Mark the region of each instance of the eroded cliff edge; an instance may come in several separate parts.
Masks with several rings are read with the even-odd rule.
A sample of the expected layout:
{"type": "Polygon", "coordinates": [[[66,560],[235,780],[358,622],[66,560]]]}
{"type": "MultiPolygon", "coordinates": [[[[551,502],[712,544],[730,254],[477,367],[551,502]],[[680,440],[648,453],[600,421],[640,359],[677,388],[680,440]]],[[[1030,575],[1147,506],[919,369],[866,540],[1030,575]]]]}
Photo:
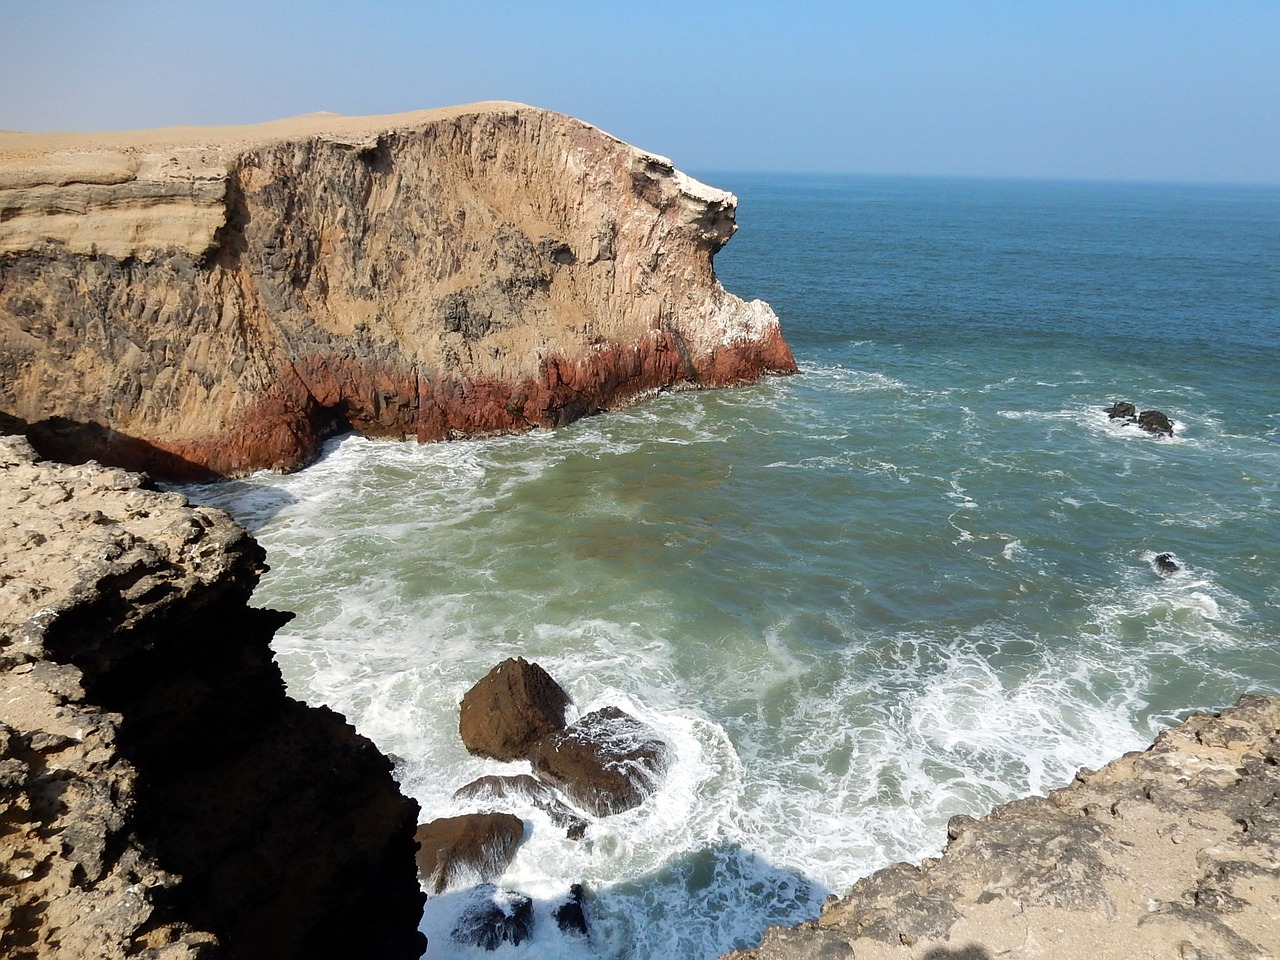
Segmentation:
{"type": "Polygon", "coordinates": [[[735,230],[736,199],[578,120],[516,104],[494,103],[386,117],[350,118],[321,114],[252,127],[160,130],[112,134],[0,134],[0,428],[25,432],[43,454],[75,462],[89,457],[171,478],[192,479],[295,467],[311,459],[324,436],[350,427],[370,436],[436,440],[556,425],[671,387],[730,385],[796,369],[771,308],[730,295],[715,278],[711,259],[735,230]]]}
{"type": "Polygon", "coordinates": [[[919,865],[895,864],[859,881],[845,897],[828,899],[819,919],[794,928],[770,928],[758,949],[731,954],[739,960],[985,960],[1044,957],[1066,960],[1264,960],[1280,956],[1280,698],[1250,694],[1220,714],[1198,714],[1160,735],[1150,749],[1121,757],[1097,771],[1082,770],[1068,787],[999,807],[984,819],[953,818],[944,855],[919,865]]]}
{"type": "Polygon", "coordinates": [[[423,903],[414,863],[417,804],[401,796],[388,760],[335,713],[288,698],[268,643],[289,615],[247,606],[262,569],[263,551],[220,510],[188,506],[182,496],[145,489],[138,475],[93,464],[73,468],[39,461],[23,438],[0,437],[0,954],[7,958],[84,957],[246,958],[419,957],[423,944],[416,928],[423,903]]]}

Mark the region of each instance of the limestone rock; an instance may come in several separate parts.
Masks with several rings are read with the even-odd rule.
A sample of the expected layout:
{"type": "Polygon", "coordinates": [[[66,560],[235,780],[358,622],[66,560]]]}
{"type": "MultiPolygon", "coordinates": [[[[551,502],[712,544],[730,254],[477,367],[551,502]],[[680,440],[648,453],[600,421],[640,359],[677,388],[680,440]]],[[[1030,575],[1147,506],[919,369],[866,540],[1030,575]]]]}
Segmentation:
{"type": "Polygon", "coordinates": [[[533,748],[529,757],[536,775],[564,792],[575,804],[596,816],[606,816],[623,812],[639,805],[656,789],[671,762],[670,747],[653,729],[616,707],[606,707],[586,715],[564,729],[541,740],[533,748]]]}
{"type": "Polygon", "coordinates": [[[462,741],[471,754],[502,760],[523,759],[535,742],[565,726],[565,709],[571,703],[568,695],[542,667],[521,658],[510,658],[499,664],[465,693],[461,702],[459,728],[462,741]]]}
{"type": "Polygon", "coordinates": [[[4,882],[0,887],[0,956],[25,958],[154,956],[167,958],[344,957],[359,955],[416,958],[423,948],[417,926],[422,900],[412,856],[416,804],[399,795],[386,760],[336,714],[288,699],[268,644],[286,615],[247,606],[263,564],[262,549],[221,511],[189,507],[182,496],[145,488],[139,476],[93,464],[71,468],[39,462],[24,439],[0,437],[0,827],[4,882]]]}
{"type": "Polygon", "coordinates": [[[436,819],[418,827],[415,836],[419,846],[417,860],[423,883],[434,893],[496,880],[510,864],[523,838],[524,826],[522,819],[506,813],[483,813],[436,819]]]}
{"type": "Polygon", "coordinates": [[[981,820],[957,816],[949,825],[950,842],[941,858],[890,866],[856,883],[844,897],[829,899],[818,919],[791,929],[770,928],[759,948],[729,955],[740,960],[793,960],[852,956],[864,960],[913,960],[1053,957],[1057,960],[1154,957],[1254,960],[1275,955],[1280,938],[1280,803],[1280,698],[1248,695],[1219,715],[1198,714],[1160,735],[1148,751],[1129,754],[1094,772],[1083,769],[1069,787],[1002,806],[981,820]]]}
{"type": "Polygon", "coordinates": [[[670,388],[730,385],[796,369],[771,308],[759,301],[744,303],[717,283],[711,260],[735,230],[736,197],[685,177],[669,163],[569,117],[511,103],[492,103],[384,117],[352,118],[323,114],[243,128],[184,128],[111,134],[0,134],[0,429],[26,432],[43,454],[78,463],[89,458],[179,480],[239,475],[261,468],[292,469],[310,460],[326,437],[350,427],[369,436],[437,440],[554,426],[670,388]]]}

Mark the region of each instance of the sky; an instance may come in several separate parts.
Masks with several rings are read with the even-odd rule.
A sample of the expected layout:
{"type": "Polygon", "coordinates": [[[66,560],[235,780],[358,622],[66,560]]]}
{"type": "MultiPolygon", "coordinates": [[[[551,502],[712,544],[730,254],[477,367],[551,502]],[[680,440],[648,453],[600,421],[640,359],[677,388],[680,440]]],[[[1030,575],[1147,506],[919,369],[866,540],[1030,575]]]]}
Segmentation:
{"type": "Polygon", "coordinates": [[[322,110],[354,115],[377,114],[493,99],[517,101],[574,115],[692,171],[777,171],[1280,184],[1280,0],[950,0],[846,0],[839,2],[609,0],[505,3],[494,0],[0,0],[0,130],[87,130],[257,122],[322,110]]]}

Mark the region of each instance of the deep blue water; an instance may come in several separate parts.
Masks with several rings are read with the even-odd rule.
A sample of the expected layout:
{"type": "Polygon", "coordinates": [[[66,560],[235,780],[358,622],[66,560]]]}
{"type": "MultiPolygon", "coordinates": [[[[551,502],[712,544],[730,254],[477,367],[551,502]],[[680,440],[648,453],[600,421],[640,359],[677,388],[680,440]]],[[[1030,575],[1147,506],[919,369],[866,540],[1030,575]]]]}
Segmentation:
{"type": "MultiPolygon", "coordinates": [[[[715,262],[730,291],[774,305],[804,374],[737,391],[673,394],[549,434],[423,447],[344,439],[304,473],[193,491],[243,517],[268,548],[271,569],[257,600],[299,613],[276,644],[293,693],[337,708],[402,762],[403,783],[431,818],[459,812],[451,791],[496,766],[468,757],[457,739],[457,700],[503,656],[536,658],[571,692],[582,711],[617,703],[660,729],[680,758],[665,788],[640,809],[598,823],[575,845],[538,818],[504,884],[536,897],[541,921],[530,956],[703,958],[755,942],[765,923],[798,922],[871,869],[938,852],[948,818],[1068,782],[1074,770],[1140,747],[1191,709],[1223,706],[1248,690],[1280,692],[1280,268],[1280,189],[717,174],[703,178],[740,195],[739,232],[715,262]],[[549,909],[578,880],[592,889],[590,946],[561,938],[549,909]],[[1121,398],[1174,419],[1175,438],[1162,441],[1109,421],[1101,410],[1121,398]],[[1171,552],[1182,569],[1162,577],[1152,561],[1171,552]]],[[[435,957],[469,955],[447,937],[463,894],[431,901],[425,923],[435,957]]]]}

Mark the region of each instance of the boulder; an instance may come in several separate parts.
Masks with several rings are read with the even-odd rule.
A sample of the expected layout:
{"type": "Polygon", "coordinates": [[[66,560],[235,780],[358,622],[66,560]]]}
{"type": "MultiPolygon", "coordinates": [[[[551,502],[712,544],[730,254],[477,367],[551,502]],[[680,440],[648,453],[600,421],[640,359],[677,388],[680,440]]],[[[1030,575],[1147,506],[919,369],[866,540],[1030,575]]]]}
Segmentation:
{"type": "Polygon", "coordinates": [[[533,743],[565,727],[565,710],[570,702],[568,695],[539,665],[519,658],[505,660],[494,668],[465,694],[461,702],[459,729],[464,745],[471,754],[502,760],[524,759],[533,743]]]}
{"type": "Polygon", "coordinates": [[[1109,408],[1104,409],[1110,419],[1120,419],[1131,420],[1135,418],[1137,414],[1136,406],[1133,403],[1125,401],[1117,401],[1109,408]]]}
{"type": "Polygon", "coordinates": [[[558,927],[563,933],[583,937],[588,937],[589,933],[587,921],[583,905],[584,899],[584,890],[582,884],[572,884],[567,900],[555,909],[553,915],[558,927]]]}
{"type": "Polygon", "coordinates": [[[1168,575],[1176,572],[1181,569],[1171,553],[1160,553],[1155,557],[1153,563],[1156,571],[1162,575],[1168,575]]]}
{"type": "Polygon", "coordinates": [[[1173,426],[1171,421],[1163,412],[1156,410],[1146,410],[1139,414],[1136,421],[1139,427],[1148,432],[1158,436],[1173,436],[1173,426]]]}
{"type": "Polygon", "coordinates": [[[477,889],[477,900],[463,911],[450,935],[458,943],[476,946],[493,952],[503,943],[518,945],[531,937],[534,920],[533,906],[530,898],[515,892],[497,889],[491,885],[485,885],[477,889]]]}
{"type": "Polygon", "coordinates": [[[671,748],[652,728],[614,706],[589,713],[570,726],[539,741],[529,755],[535,774],[562,791],[578,806],[598,817],[616,814],[638,806],[656,789],[671,760],[671,748]]]}
{"type": "Polygon", "coordinates": [[[506,813],[485,813],[438,819],[418,826],[415,838],[419,845],[417,859],[421,880],[432,893],[439,894],[448,889],[498,879],[512,861],[523,838],[524,826],[522,819],[506,813]]]}
{"type": "Polygon", "coordinates": [[[582,839],[587,825],[586,820],[574,813],[559,797],[552,786],[527,774],[510,776],[485,776],[471,782],[456,791],[452,798],[456,800],[473,800],[482,802],[501,800],[523,800],[547,814],[555,825],[566,830],[568,838],[574,840],[582,839]]]}

